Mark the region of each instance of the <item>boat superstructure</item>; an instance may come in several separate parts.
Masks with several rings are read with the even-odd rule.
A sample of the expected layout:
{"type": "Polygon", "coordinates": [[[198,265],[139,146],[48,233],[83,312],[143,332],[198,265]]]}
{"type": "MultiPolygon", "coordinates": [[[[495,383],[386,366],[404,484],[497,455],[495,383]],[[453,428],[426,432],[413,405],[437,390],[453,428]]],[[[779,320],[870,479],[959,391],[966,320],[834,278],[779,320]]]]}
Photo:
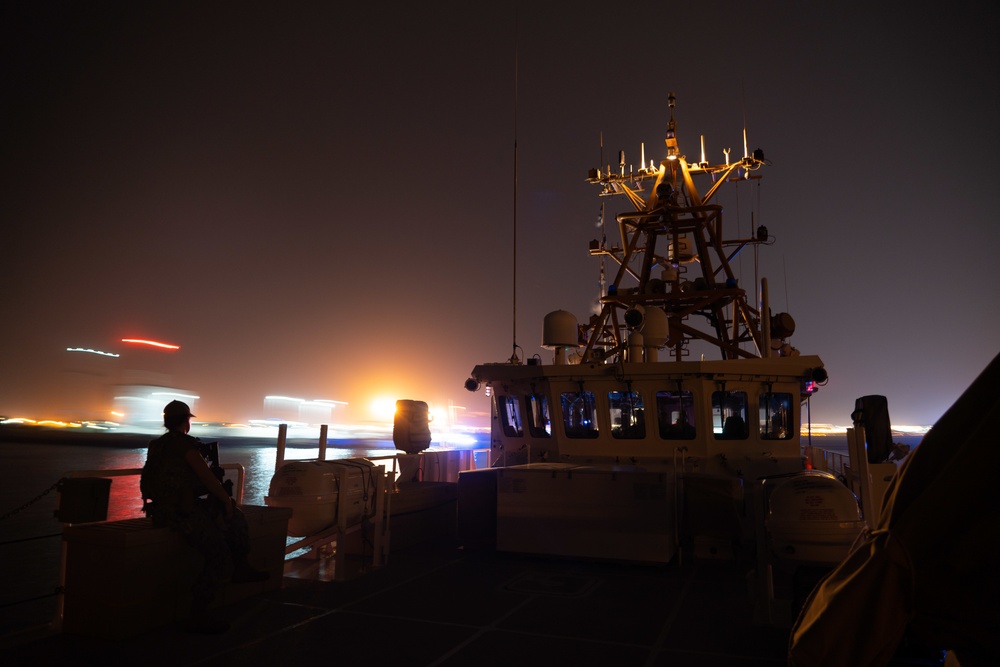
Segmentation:
{"type": "Polygon", "coordinates": [[[760,149],[722,165],[688,161],[678,145],[672,95],[663,161],[626,172],[622,156],[620,171],[592,169],[587,180],[597,186],[601,197],[622,197],[631,207],[616,216],[620,242],[591,241],[589,254],[618,266],[600,298],[600,311],[582,325],[566,310],[546,315],[542,345],[553,351],[552,363],[510,361],[476,366],[466,386],[474,390],[484,385],[492,396],[494,461],[501,465],[541,462],[671,464],[681,451],[685,462],[702,472],[746,474],[786,472],[801,469],[799,438],[803,403],[827,377],[818,356],[803,356],[787,342],[796,325],[788,313],[771,313],[763,280],[758,303],[752,303],[732,266],[740,252],[774,241],[762,225],[751,235],[740,236],[736,226],[724,226],[722,205],[715,201],[727,185],[757,181],[766,162],[760,149]],[[694,360],[692,345],[709,346],[719,358],[694,360]]]}
{"type": "MultiPolygon", "coordinates": [[[[766,521],[772,514],[786,555],[796,552],[796,535],[814,544],[798,548],[812,562],[837,562],[863,525],[855,496],[832,476],[804,469],[801,435],[808,401],[828,376],[819,356],[801,354],[787,341],[796,329],[790,314],[771,312],[764,278],[748,293],[733,264],[741,252],[754,253],[774,241],[763,224],[745,234],[725,219],[719,197],[725,189],[758,182],[767,162],[759,149],[722,164],[687,160],[679,142],[671,94],[663,159],[628,171],[621,156],[618,168],[591,169],[588,178],[604,201],[626,204],[614,218],[619,238],[591,241],[588,254],[612,268],[600,296],[598,311],[581,324],[573,314],[560,309],[545,316],[542,344],[552,356],[476,365],[465,385],[470,391],[485,390],[492,403],[491,462],[496,490],[497,548],[517,551],[669,563],[686,543],[693,545],[695,555],[766,558],[766,521]],[[776,512],[768,504],[775,489],[794,478],[797,485],[773,496],[792,508],[776,512]]],[[[484,472],[463,473],[469,482],[484,472]]]]}
{"type": "Polygon", "coordinates": [[[789,313],[771,313],[763,280],[759,303],[751,303],[734,270],[733,261],[742,251],[773,242],[766,228],[760,225],[751,236],[741,236],[724,225],[723,208],[715,199],[727,184],[757,181],[766,162],[759,149],[734,162],[713,165],[703,160],[689,164],[678,143],[671,95],[663,161],[625,173],[623,157],[620,171],[592,169],[587,180],[599,187],[599,196],[625,198],[631,209],[616,215],[620,241],[592,240],[588,253],[618,266],[600,298],[600,311],[581,326],[571,312],[555,311],[545,317],[542,346],[553,351],[552,363],[538,363],[538,359],[478,365],[466,385],[473,390],[485,385],[492,396],[494,461],[500,465],[542,462],[671,463],[681,448],[686,461],[702,471],[748,473],[748,468],[786,472],[801,468],[799,438],[802,405],[827,375],[818,356],[803,356],[787,342],[796,327],[789,313]],[[693,360],[692,343],[710,347],[719,358],[693,360]]]}

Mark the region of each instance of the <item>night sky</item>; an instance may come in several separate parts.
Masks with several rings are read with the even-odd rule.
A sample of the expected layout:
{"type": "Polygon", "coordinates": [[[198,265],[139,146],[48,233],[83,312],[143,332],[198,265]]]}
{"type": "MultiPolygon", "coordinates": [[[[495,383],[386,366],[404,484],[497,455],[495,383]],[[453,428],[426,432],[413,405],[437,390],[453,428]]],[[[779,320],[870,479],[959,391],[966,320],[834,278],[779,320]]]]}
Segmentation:
{"type": "Polygon", "coordinates": [[[694,161],[703,134],[711,163],[742,155],[742,128],[770,162],[760,186],[727,202],[726,224],[766,225],[776,242],[740,265],[743,287],[753,290],[755,275],[768,277],[773,310],[790,312],[798,323],[793,345],[824,360],[831,380],[812,400],[813,421],[848,425],[855,397],[886,394],[893,424],[932,424],[1000,349],[999,187],[989,165],[1000,155],[997,19],[993,3],[744,2],[686,3],[522,3],[120,3],[4,2],[0,8],[3,99],[0,296],[0,415],[99,410],[101,392],[133,377],[163,377],[200,395],[199,417],[222,421],[260,417],[265,394],[346,401],[357,420],[375,395],[463,406],[466,419],[486,423],[487,399],[462,388],[474,364],[507,360],[518,343],[522,358],[540,353],[541,321],[550,310],[566,309],[585,322],[597,295],[597,263],[586,253],[600,213],[596,187],[585,182],[588,168],[612,161],[623,148],[628,163],[662,159],[668,95],[674,92],[680,149],[694,161]],[[179,344],[177,352],[143,351],[119,342],[129,336],[179,344]],[[67,346],[107,350],[123,356],[83,360],[67,346]]]}

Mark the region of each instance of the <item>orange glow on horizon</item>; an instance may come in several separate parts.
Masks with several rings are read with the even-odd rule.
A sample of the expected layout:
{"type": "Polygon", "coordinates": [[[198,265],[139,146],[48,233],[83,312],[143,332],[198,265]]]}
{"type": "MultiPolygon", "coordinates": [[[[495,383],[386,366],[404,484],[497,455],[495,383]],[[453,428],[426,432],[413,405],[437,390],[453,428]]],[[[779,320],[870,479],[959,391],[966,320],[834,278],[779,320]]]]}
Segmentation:
{"type": "Polygon", "coordinates": [[[128,338],[124,339],[121,339],[121,342],[145,345],[170,350],[176,350],[180,349],[178,345],[142,339],[135,339],[128,338]]]}

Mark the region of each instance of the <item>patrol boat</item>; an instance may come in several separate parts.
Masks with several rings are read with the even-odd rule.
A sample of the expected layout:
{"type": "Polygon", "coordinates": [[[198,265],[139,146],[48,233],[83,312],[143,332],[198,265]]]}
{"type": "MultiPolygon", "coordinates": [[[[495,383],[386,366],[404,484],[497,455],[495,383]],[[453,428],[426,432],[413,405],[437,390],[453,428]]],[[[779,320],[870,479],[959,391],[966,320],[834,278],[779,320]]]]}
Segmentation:
{"type": "Polygon", "coordinates": [[[618,168],[590,169],[587,180],[596,187],[604,211],[618,205],[612,224],[618,235],[590,241],[589,253],[612,278],[601,288],[599,311],[580,322],[573,313],[557,309],[544,317],[542,346],[547,357],[522,360],[516,352],[509,360],[475,365],[465,387],[472,392],[484,390],[491,401],[490,469],[462,472],[459,481],[459,529],[466,537],[494,538],[498,551],[656,563],[682,558],[727,558],[751,565],[765,617],[778,622],[808,590],[783,590],[782,580],[801,580],[806,569],[833,567],[845,554],[865,524],[857,497],[832,474],[807,468],[801,436],[811,398],[829,377],[819,356],[801,353],[788,342],[797,325],[790,314],[770,309],[766,277],[747,292],[733,267],[738,256],[758,253],[775,241],[763,224],[743,234],[725,216],[721,200],[728,189],[757,187],[768,163],[761,150],[745,150],[741,158],[713,164],[704,158],[690,162],[679,141],[672,93],[662,161],[638,167],[627,167],[620,152],[618,168]]]}

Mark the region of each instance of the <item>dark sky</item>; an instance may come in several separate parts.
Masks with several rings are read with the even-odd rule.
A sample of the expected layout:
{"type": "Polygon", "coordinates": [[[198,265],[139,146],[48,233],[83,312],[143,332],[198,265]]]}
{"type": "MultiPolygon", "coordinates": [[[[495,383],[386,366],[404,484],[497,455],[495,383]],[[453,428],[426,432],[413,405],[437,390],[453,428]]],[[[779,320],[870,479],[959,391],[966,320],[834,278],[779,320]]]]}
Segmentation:
{"type": "MultiPolygon", "coordinates": [[[[932,424],[1000,349],[998,186],[989,166],[1000,153],[997,24],[993,3],[744,2],[570,3],[376,3],[56,3],[3,2],[2,107],[0,414],[38,414],[73,404],[75,388],[127,380],[130,371],[154,369],[201,396],[200,409],[210,419],[242,420],[259,415],[265,394],[343,400],[358,408],[379,394],[487,411],[486,398],[461,387],[474,364],[510,358],[513,332],[526,357],[537,353],[544,313],[562,308],[586,320],[597,293],[597,266],[587,253],[601,203],[586,171],[610,160],[623,148],[629,162],[662,158],[668,94],[674,91],[681,151],[694,158],[703,134],[711,162],[721,162],[724,146],[742,155],[742,126],[771,163],[758,190],[727,202],[727,223],[767,226],[777,242],[762,250],[756,274],[768,277],[773,309],[790,311],[798,326],[793,345],[824,358],[831,380],[812,401],[813,420],[846,425],[856,396],[886,394],[894,424],[932,424]],[[118,342],[125,337],[149,337],[181,345],[176,353],[141,353],[118,342]],[[81,361],[67,346],[119,351],[123,357],[81,361]],[[512,296],[516,220],[516,303],[512,296]]],[[[742,262],[743,286],[753,289],[755,266],[742,262]]]]}

